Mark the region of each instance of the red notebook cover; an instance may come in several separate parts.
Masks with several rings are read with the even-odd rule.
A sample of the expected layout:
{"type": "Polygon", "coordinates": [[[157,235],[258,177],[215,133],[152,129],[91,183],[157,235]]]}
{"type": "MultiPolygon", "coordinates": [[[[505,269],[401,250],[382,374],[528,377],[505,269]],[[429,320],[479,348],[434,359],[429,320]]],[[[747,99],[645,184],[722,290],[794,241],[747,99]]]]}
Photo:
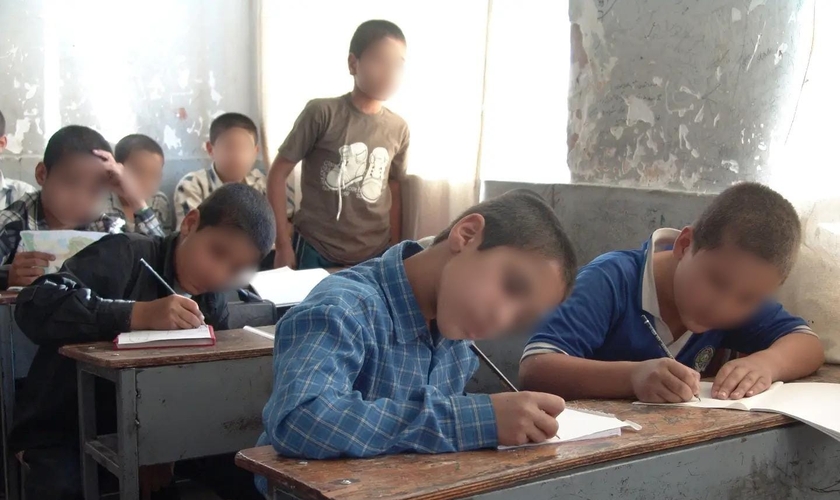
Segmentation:
{"type": "Polygon", "coordinates": [[[119,350],[154,349],[182,347],[207,347],[216,345],[216,338],[214,329],[211,325],[207,325],[210,335],[210,339],[183,339],[161,340],[140,344],[132,344],[121,346],[118,343],[119,336],[113,339],[114,349],[119,350]]]}

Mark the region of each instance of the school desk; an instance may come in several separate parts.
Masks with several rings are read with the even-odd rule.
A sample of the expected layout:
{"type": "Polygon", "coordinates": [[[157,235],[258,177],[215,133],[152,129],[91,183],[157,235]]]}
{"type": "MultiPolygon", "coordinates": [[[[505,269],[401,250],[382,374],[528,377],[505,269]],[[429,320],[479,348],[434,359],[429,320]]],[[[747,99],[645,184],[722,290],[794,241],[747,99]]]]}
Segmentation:
{"type": "MultiPolygon", "coordinates": [[[[483,451],[437,455],[402,455],[360,460],[309,461],[278,458],[270,446],[241,451],[236,458],[238,466],[269,478],[274,499],[325,500],[442,500],[466,498],[486,500],[525,499],[529,500],[626,498],[779,499],[799,498],[836,499],[840,494],[840,442],[780,415],[723,410],[634,406],[627,401],[588,401],[572,402],[570,406],[606,411],[643,425],[641,432],[625,432],[619,437],[502,451],[483,451]]],[[[812,381],[840,382],[840,366],[822,368],[812,381]]]]}
{"type": "Polygon", "coordinates": [[[254,444],[262,431],[261,412],[271,392],[273,341],[242,330],[217,331],[217,344],[211,347],[128,350],[114,350],[112,343],[105,342],[67,346],[60,349],[61,354],[75,360],[77,365],[81,445],[83,450],[82,475],[85,500],[99,500],[97,462],[120,479],[120,499],[125,500],[139,499],[138,466],[174,462],[179,460],[234,452],[254,444]],[[113,435],[97,435],[95,416],[94,385],[96,376],[115,382],[117,394],[117,433],[113,435]]]}

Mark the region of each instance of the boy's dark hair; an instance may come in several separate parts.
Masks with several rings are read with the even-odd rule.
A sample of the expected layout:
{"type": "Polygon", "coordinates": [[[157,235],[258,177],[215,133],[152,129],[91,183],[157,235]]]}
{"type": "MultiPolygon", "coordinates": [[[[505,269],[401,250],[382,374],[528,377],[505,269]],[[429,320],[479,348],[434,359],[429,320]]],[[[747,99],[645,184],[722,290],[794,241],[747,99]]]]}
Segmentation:
{"type": "Polygon", "coordinates": [[[212,192],[198,207],[199,215],[198,230],[208,227],[226,227],[238,229],[246,233],[264,257],[269,253],[275,241],[276,228],[274,214],[266,198],[253,188],[239,183],[226,184],[212,192]]]}
{"type": "Polygon", "coordinates": [[[112,152],[111,146],[100,133],[88,127],[77,125],[70,125],[62,128],[52,135],[47,144],[44,153],[43,162],[48,172],[66,156],[73,154],[84,154],[93,155],[92,151],[95,149],[112,152]]]}
{"type": "Polygon", "coordinates": [[[577,273],[577,259],[571,242],[552,208],[536,193],[523,189],[517,189],[478,204],[462,213],[453,223],[436,237],[433,244],[437,244],[447,239],[455,224],[468,215],[481,214],[485,220],[482,242],[478,248],[479,252],[501,246],[506,246],[530,252],[535,252],[545,257],[556,260],[562,265],[568,295],[571,291],[577,273]]]}
{"type": "Polygon", "coordinates": [[[727,189],[717,196],[693,224],[693,251],[718,248],[727,242],[733,243],[739,248],[754,254],[776,266],[783,279],[787,277],[795,261],[801,241],[801,228],[799,216],[791,203],[778,193],[766,186],[756,183],[741,183],[727,189]]]}
{"type": "Polygon", "coordinates": [[[164,157],[164,153],[160,145],[150,137],[142,134],[131,134],[121,139],[116,145],[114,149],[114,158],[119,163],[124,163],[134,151],[144,151],[164,157]]]}
{"type": "Polygon", "coordinates": [[[259,141],[259,134],[256,124],[247,115],[231,112],[220,115],[213,120],[210,126],[210,143],[214,145],[216,141],[225,131],[235,128],[242,128],[249,132],[253,137],[256,145],[259,141]]]}
{"type": "Polygon", "coordinates": [[[6,124],[5,118],[1,111],[0,112],[0,137],[5,136],[6,124]]]}
{"type": "Polygon", "coordinates": [[[395,24],[389,21],[383,20],[369,20],[358,26],[351,40],[349,52],[353,54],[357,59],[361,57],[364,51],[372,44],[389,37],[400,41],[406,44],[406,39],[401,29],[395,24]]]}

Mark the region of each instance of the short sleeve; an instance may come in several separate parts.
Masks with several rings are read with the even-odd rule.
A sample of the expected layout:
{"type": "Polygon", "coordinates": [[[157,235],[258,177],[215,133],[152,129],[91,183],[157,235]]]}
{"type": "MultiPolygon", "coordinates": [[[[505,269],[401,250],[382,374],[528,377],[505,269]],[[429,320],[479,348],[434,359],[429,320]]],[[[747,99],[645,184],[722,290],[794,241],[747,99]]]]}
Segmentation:
{"type": "Polygon", "coordinates": [[[323,133],[323,128],[326,121],[324,114],[324,107],[317,101],[310,101],[305,107],[295,122],[292,129],[279,150],[279,156],[291,162],[297,163],[307,156],[312,150],[317,142],[321,137],[323,133]]]}
{"type": "Polygon", "coordinates": [[[751,354],[768,348],[776,341],[787,334],[797,332],[814,334],[804,319],[793,315],[788,312],[778,303],[774,301],[768,301],[741,327],[728,332],[722,341],[722,346],[745,354],[751,354]]]}
{"type": "Polygon", "coordinates": [[[396,180],[400,181],[404,179],[407,173],[407,168],[408,150],[410,139],[410,134],[408,129],[406,127],[405,136],[398,151],[392,161],[389,174],[389,178],[392,180],[396,180]]]}
{"type": "Polygon", "coordinates": [[[597,349],[602,346],[617,317],[619,290],[624,288],[620,282],[620,276],[613,276],[598,265],[591,265],[582,269],[577,278],[574,290],[569,298],[549,315],[537,329],[526,346],[522,359],[538,354],[549,353],[560,353],[583,358],[590,358],[597,349]]]}

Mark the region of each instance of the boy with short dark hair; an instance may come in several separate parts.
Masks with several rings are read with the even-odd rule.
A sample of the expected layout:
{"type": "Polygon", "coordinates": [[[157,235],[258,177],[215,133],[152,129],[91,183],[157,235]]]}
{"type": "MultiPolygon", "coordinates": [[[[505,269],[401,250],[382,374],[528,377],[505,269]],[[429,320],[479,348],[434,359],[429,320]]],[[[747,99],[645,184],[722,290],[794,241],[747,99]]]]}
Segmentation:
{"type": "Polygon", "coordinates": [[[814,373],[824,360],[822,345],[805,320],[788,314],[772,297],[792,268],[801,240],[800,220],[791,204],[779,194],[760,184],[742,183],[719,194],[693,225],[680,230],[659,228],[640,250],[607,253],[580,270],[575,291],[538,329],[526,347],[519,369],[523,387],[555,393],[566,398],[634,398],[649,402],[680,402],[690,400],[699,390],[700,373],[706,369],[718,348],[726,348],[749,355],[726,363],[717,374],[712,387],[713,398],[738,399],[762,393],[774,382],[792,380],[814,373]]]}
{"type": "Polygon", "coordinates": [[[138,190],[137,207],[131,207],[132,201],[112,192],[108,199],[107,214],[126,220],[126,232],[136,232],[152,236],[163,236],[171,230],[171,211],[167,196],[159,191],[164,163],[164,153],[160,145],[150,137],[142,134],[131,134],[121,139],[114,148],[114,160],[125,167],[133,178],[138,190]]]}
{"type": "Polygon", "coordinates": [[[213,192],[224,184],[233,183],[242,183],[255,189],[264,195],[266,191],[266,177],[255,166],[258,154],[259,133],[255,123],[248,117],[239,113],[224,113],[213,120],[210,127],[209,140],[206,144],[206,148],[213,162],[208,168],[186,174],[179,182],[175,190],[173,201],[176,217],[176,229],[179,228],[185,216],[213,192]]]}
{"type": "MultiPolygon", "coordinates": [[[[26,482],[27,498],[72,498],[80,490],[78,435],[78,412],[74,364],[58,354],[59,347],[71,343],[111,341],[121,332],[150,329],[161,330],[192,328],[205,322],[220,331],[228,327],[228,311],[223,292],[242,272],[255,267],[270,250],[274,240],[273,214],[264,196],[246,185],[233,184],[221,187],[186,216],[179,232],[166,237],[149,237],[135,233],[106,236],[66,261],[61,272],[40,278],[19,294],[15,318],[22,331],[39,347],[25,384],[18,396],[13,432],[10,439],[13,450],[23,452],[22,458],[28,469],[26,482]],[[148,262],[178,295],[168,295],[166,287],[139,262],[141,258],[148,262]]],[[[116,424],[106,408],[114,409],[114,402],[99,402],[98,409],[106,411],[97,418],[107,426],[116,424]]]]}
{"type": "Polygon", "coordinates": [[[561,301],[571,288],[576,264],[572,246],[551,208],[533,193],[518,191],[482,203],[465,212],[427,250],[411,240],[390,248],[383,256],[332,275],[319,284],[303,303],[291,309],[277,325],[274,361],[275,378],[272,395],[262,413],[265,430],[259,444],[270,444],[283,456],[319,459],[344,456],[359,457],[405,452],[440,453],[543,441],[557,432],[556,416],[563,410],[563,400],[550,395],[524,392],[489,395],[465,395],[465,385],[478,366],[478,359],[470,350],[471,341],[492,338],[534,321],[561,301]]]}
{"type": "MultiPolygon", "coordinates": [[[[12,179],[6,179],[1,170],[0,172],[0,202],[4,208],[8,206],[28,193],[34,192],[37,190],[28,183],[18,180],[12,179]]],[[[4,115],[0,111],[0,153],[1,155],[7,146],[6,127],[6,123],[4,115]]]]}
{"type": "Polygon", "coordinates": [[[108,187],[117,191],[127,193],[132,189],[130,179],[119,166],[106,160],[110,155],[110,146],[101,134],[85,126],[70,125],[59,130],[50,138],[45,149],[43,160],[36,166],[36,180],[42,190],[27,194],[0,212],[0,263],[4,264],[0,271],[0,290],[13,286],[25,286],[44,273],[44,269],[55,257],[41,252],[17,252],[21,230],[44,230],[71,229],[104,232],[121,232],[121,222],[99,211],[100,203],[108,187]]]}
{"type": "Polygon", "coordinates": [[[397,89],[404,65],[406,42],[401,29],[389,21],[371,20],[360,25],[352,38],[348,58],[349,71],[354,78],[354,87],[351,93],[339,97],[313,100],[306,105],[279,151],[269,172],[268,190],[277,223],[275,267],[324,268],[354,265],[381,254],[386,248],[400,241],[401,221],[400,181],[405,177],[409,132],[406,122],[382,105],[397,89]],[[287,217],[286,182],[296,164],[302,160],[300,208],[294,216],[294,232],[289,231],[287,217]]]}

